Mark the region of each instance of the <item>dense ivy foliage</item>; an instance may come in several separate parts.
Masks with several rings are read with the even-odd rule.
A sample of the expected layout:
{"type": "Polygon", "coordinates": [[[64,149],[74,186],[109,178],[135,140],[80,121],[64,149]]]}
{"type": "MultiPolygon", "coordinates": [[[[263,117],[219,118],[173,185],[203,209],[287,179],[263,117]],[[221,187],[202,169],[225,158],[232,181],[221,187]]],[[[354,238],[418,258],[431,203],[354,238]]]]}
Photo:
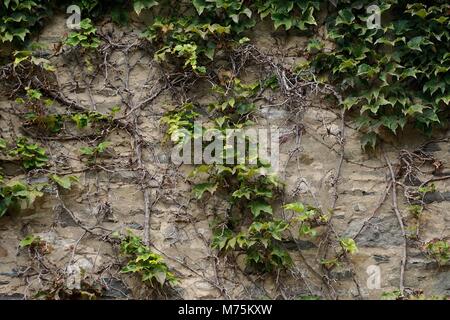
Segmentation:
{"type": "MultiPolygon", "coordinates": [[[[244,84],[238,79],[228,79],[228,90],[224,87],[213,87],[218,101],[207,106],[212,114],[211,123],[200,128],[194,128],[194,122],[200,115],[192,110],[202,106],[183,105],[166,115],[161,121],[167,125],[167,132],[175,143],[182,148],[186,144],[196,144],[195,140],[207,136],[214,137],[213,141],[219,144],[220,150],[212,150],[211,155],[214,159],[211,164],[201,164],[194,169],[190,176],[194,183],[193,192],[196,199],[201,199],[208,194],[221,194],[228,200],[232,207],[226,216],[218,216],[214,222],[212,247],[222,252],[241,250],[245,252],[248,266],[257,271],[268,271],[287,268],[291,265],[292,259],[282,244],[283,233],[289,227],[289,223],[273,216],[274,211],[271,204],[278,198],[280,183],[270,164],[264,159],[254,159],[256,150],[246,152],[242,154],[239,150],[232,150],[236,139],[241,139],[245,144],[251,146],[253,139],[242,130],[252,124],[251,113],[255,109],[254,98],[259,92],[268,88],[258,83],[244,84]],[[254,165],[247,164],[253,159],[254,165]]],[[[205,141],[199,141],[207,148],[205,141]]]]}
{"type": "MultiPolygon", "coordinates": [[[[277,90],[277,77],[254,83],[243,83],[221,66],[223,74],[217,75],[217,62],[241,45],[250,41],[248,31],[264,20],[271,21],[274,30],[294,34],[318,32],[319,13],[327,7],[329,13],[324,38],[311,38],[303,50],[309,60],[291,70],[318,82],[332,84],[343,97],[341,107],[353,112],[358,129],[362,131],[362,146],[375,148],[378,141],[386,135],[397,134],[410,124],[429,134],[433,128],[446,124],[450,99],[450,5],[447,0],[435,0],[424,3],[399,0],[378,1],[382,21],[380,26],[372,27],[368,24],[369,14],[366,10],[373,2],[368,0],[343,0],[333,7],[328,1],[248,0],[117,0],[113,1],[85,0],[53,2],[42,0],[2,0],[0,4],[0,44],[8,43],[18,50],[10,54],[14,70],[38,67],[48,72],[55,70],[48,60],[34,55],[32,50],[24,49],[32,32],[38,29],[53,10],[65,9],[66,5],[77,4],[81,9],[83,19],[78,30],[73,30],[61,42],[82,54],[95,54],[105,39],[96,28],[97,19],[108,13],[114,22],[127,23],[131,12],[139,16],[146,10],[151,13],[148,25],[142,29],[140,47],[150,48],[155,60],[167,68],[182,73],[188,79],[207,76],[220,80],[221,85],[214,85],[215,102],[205,106],[195,102],[183,103],[162,118],[172,142],[177,146],[219,133],[224,139],[222,148],[213,155],[223,162],[197,165],[189,177],[193,185],[193,196],[200,201],[208,195],[223,197],[231,206],[225,215],[215,216],[211,246],[223,255],[238,251],[245,254],[247,265],[253,271],[271,272],[285,270],[292,266],[293,261],[285,245],[286,235],[294,229],[298,230],[296,238],[314,238],[317,234],[317,227],[328,224],[330,217],[319,209],[299,202],[286,204],[281,208],[291,216],[282,219],[276,215],[275,205],[281,201],[282,183],[272,171],[269,162],[258,158],[253,165],[241,164],[255,160],[253,154],[228,153],[227,130],[251,127],[257,99],[266,89],[277,90]],[[209,111],[208,125],[195,132],[194,121],[202,117],[201,109],[209,111]]],[[[78,129],[96,129],[113,122],[117,106],[108,115],[92,111],[57,114],[50,109],[54,101],[46,98],[40,90],[31,87],[32,80],[18,92],[17,115],[25,120],[25,127],[32,127],[36,132],[57,135],[70,124],[78,129]]],[[[130,234],[121,240],[121,252],[129,259],[121,273],[136,273],[142,276],[142,281],[152,285],[175,285],[177,280],[160,255],[156,254],[135,235],[130,234]]],[[[44,148],[23,136],[13,141],[0,140],[0,153],[21,165],[24,173],[36,172],[48,166],[50,161],[44,148]]],[[[43,186],[12,180],[4,182],[0,175],[0,217],[33,203],[36,198],[43,196],[43,186]]],[[[79,148],[80,158],[90,168],[98,165],[99,158],[106,155],[110,142],[96,138],[90,145],[79,148]]],[[[435,239],[424,244],[422,249],[441,266],[449,265],[449,244],[446,239],[435,239]]],[[[343,256],[358,252],[354,238],[338,238],[339,245],[333,257],[319,261],[329,271],[338,264],[343,256]]],[[[49,186],[69,190],[79,178],[59,175],[48,174],[49,186]]],[[[416,205],[410,207],[411,215],[419,216],[424,208],[416,205]]],[[[31,237],[23,246],[39,245],[31,237]]],[[[245,136],[245,145],[252,145],[252,138],[245,136]]],[[[396,291],[388,297],[400,298],[396,291]]],[[[92,67],[92,63],[88,58],[85,65],[92,67]]]]}
{"type": "Polygon", "coordinates": [[[149,284],[151,286],[155,286],[157,282],[162,287],[165,285],[175,286],[177,283],[177,277],[171,272],[161,256],[151,251],[148,247],[143,244],[141,239],[130,232],[127,236],[121,239],[120,248],[122,254],[128,258],[128,262],[125,267],[122,268],[121,273],[135,273],[142,276],[142,281],[149,284]]]}
{"type": "Polygon", "coordinates": [[[363,139],[363,146],[374,146],[378,136],[383,134],[387,130],[395,134],[405,127],[408,122],[412,122],[416,127],[429,132],[433,125],[444,124],[450,99],[450,4],[446,1],[430,1],[426,3],[411,3],[411,1],[381,1],[382,24],[381,28],[369,28],[366,23],[368,15],[365,9],[372,1],[342,2],[336,16],[329,23],[329,38],[335,42],[337,48],[331,52],[324,52],[317,55],[313,65],[316,69],[329,75],[329,79],[345,93],[346,98],[343,102],[344,108],[358,110],[360,114],[357,120],[358,127],[365,132],[363,139]]]}
{"type": "Polygon", "coordinates": [[[0,217],[4,216],[7,212],[16,212],[21,210],[19,209],[25,208],[30,205],[34,202],[36,198],[43,196],[42,190],[42,186],[34,186],[18,181],[12,180],[5,184],[0,186],[0,217]]]}
{"type": "Polygon", "coordinates": [[[213,61],[217,52],[231,49],[234,45],[243,43],[249,40],[241,34],[256,25],[258,16],[262,19],[270,16],[276,29],[282,27],[286,30],[296,27],[300,30],[307,30],[309,26],[317,25],[314,14],[320,7],[320,1],[308,1],[302,2],[278,0],[266,1],[220,0],[193,0],[192,4],[196,10],[187,10],[188,14],[177,13],[169,18],[157,16],[153,24],[142,35],[154,44],[160,44],[160,49],[155,53],[155,58],[159,61],[167,61],[169,55],[182,60],[184,67],[189,67],[197,73],[204,74],[207,70],[203,64],[213,61]]]}
{"type": "Polygon", "coordinates": [[[49,14],[49,1],[17,0],[2,0],[0,3],[0,43],[9,42],[14,42],[16,43],[23,42],[27,36],[35,26],[42,24],[42,19],[49,14]]]}
{"type": "Polygon", "coordinates": [[[183,67],[190,67],[194,71],[198,73],[206,73],[206,67],[201,65],[199,61],[204,59],[214,60],[215,51],[221,38],[230,33],[230,27],[217,24],[207,24],[192,20],[188,18],[162,18],[158,17],[155,21],[142,35],[153,43],[158,43],[162,46],[155,54],[155,59],[160,62],[167,61],[170,56],[183,59],[183,67]]]}

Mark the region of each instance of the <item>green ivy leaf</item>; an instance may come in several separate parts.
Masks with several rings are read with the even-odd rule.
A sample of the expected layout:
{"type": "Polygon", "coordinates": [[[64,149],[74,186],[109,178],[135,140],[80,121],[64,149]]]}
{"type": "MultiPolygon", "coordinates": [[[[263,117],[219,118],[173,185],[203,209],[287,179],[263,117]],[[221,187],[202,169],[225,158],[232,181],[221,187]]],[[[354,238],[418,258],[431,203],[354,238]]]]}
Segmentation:
{"type": "Polygon", "coordinates": [[[202,184],[198,184],[193,187],[193,192],[195,196],[197,199],[201,199],[202,198],[204,193],[207,191],[212,195],[216,190],[218,186],[218,184],[216,183],[200,183],[202,184]]]}
{"type": "Polygon", "coordinates": [[[258,218],[260,216],[261,212],[264,212],[269,214],[273,214],[273,210],[271,205],[270,205],[264,201],[260,200],[257,200],[250,203],[249,206],[254,217],[254,218],[258,218]]]}
{"type": "Polygon", "coordinates": [[[133,7],[135,12],[139,15],[140,15],[141,11],[145,9],[149,9],[159,4],[157,1],[153,0],[134,0],[133,7]]]}
{"type": "Polygon", "coordinates": [[[207,5],[205,0],[192,0],[192,3],[196,9],[199,15],[201,15],[204,11],[207,5]]]}
{"type": "Polygon", "coordinates": [[[342,238],[344,239],[340,239],[340,244],[344,251],[348,253],[353,254],[357,252],[358,250],[356,243],[353,239],[349,238],[342,238]]]}
{"type": "Polygon", "coordinates": [[[287,210],[291,210],[296,212],[299,213],[303,213],[307,210],[306,209],[303,203],[295,202],[297,203],[292,203],[284,205],[283,208],[287,210]]]}
{"type": "Polygon", "coordinates": [[[366,150],[368,146],[369,147],[373,149],[375,149],[375,148],[377,141],[377,134],[374,132],[364,133],[361,139],[361,145],[363,150],[366,150]]]}
{"type": "Polygon", "coordinates": [[[28,247],[37,242],[40,242],[40,237],[33,235],[28,235],[28,236],[21,240],[19,244],[20,247],[23,248],[28,247]]]}
{"type": "Polygon", "coordinates": [[[351,25],[355,19],[355,17],[352,12],[350,8],[348,8],[346,9],[341,10],[338,12],[338,16],[336,19],[335,25],[337,26],[340,25],[351,25]]]}
{"type": "Polygon", "coordinates": [[[51,175],[50,178],[60,186],[65,189],[70,190],[73,182],[79,182],[79,180],[77,177],[73,176],[67,176],[61,177],[55,174],[51,175]]]}

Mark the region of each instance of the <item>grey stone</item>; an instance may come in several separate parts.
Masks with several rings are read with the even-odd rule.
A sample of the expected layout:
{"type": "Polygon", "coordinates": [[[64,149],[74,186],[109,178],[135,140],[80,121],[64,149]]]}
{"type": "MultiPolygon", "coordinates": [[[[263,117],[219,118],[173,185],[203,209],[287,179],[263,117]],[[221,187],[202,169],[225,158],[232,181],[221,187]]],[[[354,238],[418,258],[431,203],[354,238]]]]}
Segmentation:
{"type": "Polygon", "coordinates": [[[293,241],[287,241],[283,242],[286,249],[289,250],[296,250],[300,249],[303,250],[307,250],[312,249],[317,247],[314,243],[310,241],[300,240],[295,240],[295,242],[293,241]]]}
{"type": "Polygon", "coordinates": [[[136,172],[132,171],[117,171],[113,173],[112,174],[110,179],[111,183],[124,183],[131,184],[136,182],[136,172]]]}
{"type": "Polygon", "coordinates": [[[424,202],[428,204],[435,202],[437,202],[450,201],[450,192],[429,192],[424,195],[424,202]]]}
{"type": "Polygon", "coordinates": [[[93,268],[93,263],[89,260],[82,257],[76,261],[68,265],[66,273],[67,273],[66,286],[69,289],[75,289],[80,290],[82,286],[82,282],[84,278],[84,274],[87,272],[91,272],[93,268]]]}
{"type": "Polygon", "coordinates": [[[102,281],[103,282],[105,286],[105,290],[103,294],[102,299],[121,299],[125,298],[131,293],[129,289],[125,285],[122,281],[114,278],[103,278],[102,281]]]}
{"type": "Polygon", "coordinates": [[[9,272],[0,272],[0,276],[15,277],[17,277],[19,273],[17,272],[19,271],[12,269],[14,270],[12,270],[9,272]]]}
{"type": "Polygon", "coordinates": [[[24,295],[16,293],[14,294],[8,295],[0,294],[0,300],[22,300],[24,299],[24,295]]]}
{"type": "Polygon", "coordinates": [[[330,272],[331,277],[336,280],[342,280],[351,279],[353,275],[353,273],[351,269],[335,269],[330,272]]]}
{"type": "Polygon", "coordinates": [[[438,143],[429,143],[422,147],[422,149],[423,151],[429,153],[440,151],[442,150],[438,143]]]}
{"type": "Polygon", "coordinates": [[[373,257],[376,262],[380,264],[389,262],[390,261],[390,257],[386,255],[374,255],[373,257]]]}
{"type": "Polygon", "coordinates": [[[447,271],[442,271],[437,274],[433,277],[433,290],[432,294],[441,295],[450,295],[450,270],[445,270],[447,271]]]}
{"type": "Polygon", "coordinates": [[[437,262],[426,258],[421,259],[419,258],[409,258],[407,261],[407,267],[410,268],[415,268],[427,270],[434,270],[439,267],[438,266],[437,262]]]}
{"type": "Polygon", "coordinates": [[[356,212],[365,212],[367,210],[365,206],[359,203],[357,203],[353,206],[353,210],[356,212]]]}
{"type": "MultiPolygon", "coordinates": [[[[397,246],[402,245],[403,241],[399,225],[393,212],[391,216],[376,217],[371,220],[369,225],[362,232],[357,239],[358,246],[365,247],[397,246]]],[[[355,220],[351,221],[348,227],[344,233],[345,237],[353,237],[359,230],[364,222],[360,218],[355,220]]]]}
{"type": "Polygon", "coordinates": [[[288,114],[287,114],[286,110],[281,108],[267,107],[262,107],[260,110],[261,114],[266,117],[270,119],[271,119],[271,121],[281,120],[286,118],[288,114]]]}
{"type": "Polygon", "coordinates": [[[168,154],[160,153],[162,154],[158,154],[157,157],[160,163],[166,164],[169,163],[170,156],[166,155],[168,154]]]}
{"type": "Polygon", "coordinates": [[[31,184],[42,183],[44,184],[49,182],[49,181],[48,177],[44,176],[40,177],[32,177],[28,179],[28,182],[31,184]]]}
{"type": "Polygon", "coordinates": [[[77,227],[78,225],[73,219],[69,213],[65,210],[61,208],[59,208],[58,219],[59,225],[64,228],[67,227],[77,227]]]}
{"type": "Polygon", "coordinates": [[[412,174],[408,174],[405,178],[405,184],[411,186],[419,186],[423,183],[422,182],[417,176],[412,174]]]}
{"type": "Polygon", "coordinates": [[[127,223],[126,226],[131,229],[138,230],[143,230],[143,226],[141,224],[134,222],[130,222],[132,223],[127,223]]]}

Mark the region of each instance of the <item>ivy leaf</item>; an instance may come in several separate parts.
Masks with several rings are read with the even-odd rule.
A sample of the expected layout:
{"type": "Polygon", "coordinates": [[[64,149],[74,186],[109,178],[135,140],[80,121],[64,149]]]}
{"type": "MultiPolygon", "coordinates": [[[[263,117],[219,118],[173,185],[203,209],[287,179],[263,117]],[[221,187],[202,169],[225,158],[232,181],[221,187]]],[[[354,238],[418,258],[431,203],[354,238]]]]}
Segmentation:
{"type": "Polygon", "coordinates": [[[434,95],[434,93],[438,90],[440,90],[442,94],[444,94],[446,89],[446,83],[442,81],[442,82],[437,79],[432,79],[424,84],[423,88],[423,92],[425,93],[428,91],[430,91],[430,95],[434,95]]]}
{"type": "Polygon", "coordinates": [[[400,124],[403,128],[403,126],[406,121],[403,117],[403,123],[401,122],[397,116],[382,116],[381,119],[380,118],[382,124],[389,129],[395,134],[397,129],[400,124]]]}
{"type": "Polygon", "coordinates": [[[156,272],[154,275],[155,278],[162,287],[166,281],[166,279],[167,273],[162,271],[158,271],[160,272],[156,272]]]}
{"type": "Polygon", "coordinates": [[[411,49],[412,50],[418,51],[422,51],[421,46],[424,45],[432,44],[432,42],[426,39],[426,38],[422,36],[418,36],[411,39],[411,40],[407,42],[407,47],[411,49]]]}
{"type": "Polygon", "coordinates": [[[14,66],[16,66],[20,64],[23,61],[27,60],[32,54],[32,52],[30,51],[16,51],[14,54],[15,59],[14,62],[14,66]]]}
{"type": "Polygon", "coordinates": [[[309,226],[308,224],[302,224],[299,229],[299,235],[309,236],[314,237],[317,235],[317,231],[309,226]]]}
{"type": "Polygon", "coordinates": [[[192,3],[196,9],[198,13],[198,15],[201,15],[206,7],[206,1],[204,0],[192,0],[192,3]]]}
{"type": "Polygon", "coordinates": [[[441,96],[436,99],[436,102],[437,104],[442,101],[444,104],[449,105],[450,103],[450,92],[449,94],[441,96]]]}
{"type": "Polygon", "coordinates": [[[296,25],[298,29],[302,30],[306,30],[307,28],[306,24],[311,25],[317,25],[316,21],[314,17],[314,7],[311,7],[307,9],[307,10],[298,21],[296,25]]]}
{"type": "Polygon", "coordinates": [[[19,38],[22,42],[24,41],[27,34],[31,32],[27,29],[23,28],[18,28],[20,29],[15,29],[13,34],[14,36],[19,38]]]}
{"type": "Polygon", "coordinates": [[[96,148],[98,152],[98,153],[102,153],[106,151],[106,150],[111,144],[111,142],[105,141],[100,143],[99,143],[97,147],[96,148]]]}
{"type": "Polygon", "coordinates": [[[344,25],[351,25],[355,19],[355,17],[352,12],[351,9],[347,8],[349,9],[344,9],[339,11],[338,16],[336,19],[336,26],[343,24],[344,25]]]}
{"type": "Polygon", "coordinates": [[[159,4],[157,1],[153,0],[135,0],[133,4],[134,9],[137,14],[139,15],[143,9],[149,9],[159,4]]]}
{"type": "Polygon", "coordinates": [[[412,77],[417,79],[417,76],[415,76],[419,73],[421,73],[423,72],[413,67],[406,69],[402,72],[401,77],[401,79],[403,79],[408,77],[412,77]]]}
{"type": "Polygon", "coordinates": [[[355,97],[349,96],[342,102],[343,105],[346,110],[350,110],[352,107],[358,103],[360,99],[359,97],[355,97]]]}
{"type": "Polygon", "coordinates": [[[419,104],[415,104],[411,106],[406,110],[404,112],[405,115],[412,116],[416,114],[422,114],[424,109],[428,107],[419,104]]]}
{"type": "Polygon", "coordinates": [[[21,240],[19,244],[20,247],[23,248],[27,247],[35,243],[40,241],[40,237],[33,235],[28,235],[28,236],[21,240]]]}
{"type": "Polygon", "coordinates": [[[296,212],[299,213],[304,213],[306,209],[303,203],[295,202],[297,203],[293,203],[287,204],[286,205],[282,207],[287,210],[291,210],[296,212]]]}
{"type": "Polygon", "coordinates": [[[374,68],[372,67],[367,64],[362,64],[358,66],[357,76],[367,75],[365,76],[369,77],[373,77],[379,70],[376,69],[378,68],[374,68]]]}
{"type": "Polygon", "coordinates": [[[377,142],[377,134],[374,132],[368,132],[370,133],[365,133],[361,138],[361,146],[363,150],[366,150],[368,146],[369,147],[373,148],[374,150],[377,142]]]}
{"type": "Polygon", "coordinates": [[[250,203],[249,206],[254,217],[254,218],[258,218],[260,216],[261,212],[265,212],[269,214],[273,214],[273,210],[271,205],[268,204],[264,201],[257,200],[250,203]]]}
{"type": "Polygon", "coordinates": [[[207,191],[212,195],[216,190],[218,186],[217,183],[200,183],[202,184],[198,184],[193,187],[193,192],[195,196],[197,199],[201,199],[204,193],[207,191]]]}
{"type": "Polygon", "coordinates": [[[207,57],[212,61],[214,60],[214,57],[216,48],[216,44],[214,42],[210,41],[207,43],[207,47],[206,47],[204,52],[207,57]]]}
{"type": "Polygon", "coordinates": [[[340,239],[340,244],[344,251],[348,253],[353,254],[357,252],[358,250],[357,246],[354,240],[350,238],[342,238],[344,239],[340,239]]]}
{"type": "Polygon", "coordinates": [[[65,189],[70,190],[73,182],[79,182],[79,180],[77,177],[73,176],[67,176],[61,177],[55,174],[53,175],[51,175],[50,178],[60,186],[65,189]]]}
{"type": "Polygon", "coordinates": [[[87,147],[81,147],[80,150],[81,154],[89,156],[93,155],[95,150],[93,149],[95,148],[87,147]]]}
{"type": "Polygon", "coordinates": [[[293,20],[290,16],[286,16],[282,14],[274,14],[273,13],[272,18],[274,21],[274,28],[277,30],[280,26],[284,26],[286,30],[288,30],[292,28],[293,24],[293,20]]]}
{"type": "Polygon", "coordinates": [[[234,192],[233,191],[232,197],[235,198],[239,198],[239,199],[244,197],[248,200],[250,200],[251,194],[252,194],[252,190],[250,188],[244,187],[242,187],[234,192]]]}

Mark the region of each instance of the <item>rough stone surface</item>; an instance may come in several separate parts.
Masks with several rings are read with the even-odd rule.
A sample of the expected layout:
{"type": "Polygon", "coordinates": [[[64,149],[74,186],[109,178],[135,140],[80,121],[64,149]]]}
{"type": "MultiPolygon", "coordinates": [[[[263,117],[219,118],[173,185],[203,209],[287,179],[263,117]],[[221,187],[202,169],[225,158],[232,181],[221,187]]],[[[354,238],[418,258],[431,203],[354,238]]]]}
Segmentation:
{"type": "MultiPolygon", "coordinates": [[[[160,116],[177,104],[171,92],[166,91],[142,111],[137,125],[147,146],[143,150],[144,165],[150,176],[144,180],[151,200],[150,235],[153,250],[163,253],[167,263],[181,281],[169,298],[199,299],[297,298],[302,295],[319,294],[324,285],[306,265],[305,261],[316,271],[321,271],[317,252],[324,227],[316,239],[300,239],[286,244],[294,259],[295,268],[290,272],[276,276],[261,277],[246,270],[243,255],[218,256],[209,246],[211,235],[210,226],[215,215],[225,215],[230,205],[219,197],[207,197],[199,202],[191,198],[191,185],[185,180],[192,166],[172,166],[169,160],[170,148],[164,142],[164,133],[159,123],[160,116]]],[[[28,299],[41,288],[36,274],[25,277],[30,268],[39,269],[27,250],[17,248],[19,241],[29,234],[38,235],[50,245],[46,257],[50,266],[66,273],[65,284],[68,289],[80,289],[84,282],[92,279],[104,288],[103,299],[151,298],[154,292],[140,283],[139,278],[118,273],[123,259],[113,244],[102,241],[81,229],[54,194],[48,194],[36,202],[33,208],[18,215],[2,217],[0,221],[0,299],[28,299]]],[[[359,297],[353,279],[360,284],[363,299],[378,299],[382,292],[398,289],[402,245],[402,237],[389,195],[375,216],[374,211],[386,187],[387,169],[382,154],[367,154],[360,149],[360,137],[350,122],[345,131],[345,157],[337,187],[338,198],[332,221],[338,237],[353,237],[364,227],[356,240],[359,251],[329,273],[340,299],[353,299],[359,297]],[[381,270],[381,289],[367,288],[367,267],[377,265],[381,270]]],[[[103,160],[103,167],[116,166],[114,171],[79,171],[80,183],[70,191],[61,194],[62,201],[84,225],[101,227],[112,232],[125,232],[128,228],[141,236],[145,225],[144,197],[140,183],[144,177],[127,166],[135,161],[134,148],[127,133],[116,131],[107,138],[112,144],[111,155],[103,160]]],[[[286,202],[300,201],[314,205],[318,203],[325,212],[332,206],[334,180],[339,159],[338,137],[342,134],[338,109],[326,105],[319,99],[304,111],[302,119],[304,130],[297,156],[288,157],[297,146],[295,136],[290,136],[280,147],[280,176],[285,183],[284,196],[286,202]]],[[[405,286],[423,289],[427,295],[450,295],[450,274],[448,269],[438,267],[434,261],[421,250],[421,243],[412,241],[406,271],[405,286]]],[[[428,205],[421,218],[420,237],[422,242],[449,236],[450,181],[443,180],[435,183],[438,191],[425,197],[428,205]]],[[[263,23],[256,31],[255,44],[266,53],[275,48],[289,58],[284,63],[291,66],[298,59],[307,40],[303,37],[272,34],[263,23]]],[[[92,106],[80,69],[74,69],[72,58],[56,57],[51,62],[56,66],[59,80],[65,95],[86,106],[92,106]],[[80,87],[75,88],[70,85],[75,80],[80,87]]],[[[139,52],[129,58],[137,66],[130,75],[131,90],[138,90],[144,97],[158,81],[160,76],[149,55],[139,52]],[[151,86],[142,88],[142,84],[149,81],[151,86]]],[[[79,149],[84,142],[51,140],[44,143],[52,150],[52,160],[63,159],[64,166],[79,169],[84,166],[79,160],[79,149]]],[[[269,124],[287,132],[298,125],[291,109],[262,106],[258,116],[259,125],[269,124]]],[[[110,89],[106,88],[100,76],[92,85],[92,93],[98,112],[109,112],[112,106],[121,104],[121,99],[110,89]]],[[[14,102],[0,96],[0,135],[5,138],[20,134],[18,118],[8,112],[14,102]]],[[[51,46],[62,38],[66,31],[63,17],[56,16],[41,34],[39,40],[51,46]]],[[[406,135],[392,145],[386,145],[388,157],[395,163],[399,149],[413,150],[426,140],[421,137],[410,138],[406,135]]],[[[426,146],[449,169],[448,142],[437,142],[426,146]]],[[[407,227],[413,225],[403,190],[398,187],[398,203],[407,227]]],[[[193,101],[203,101],[207,93],[200,83],[190,94],[193,101]]],[[[24,177],[19,167],[8,164],[3,168],[6,175],[24,177]]],[[[117,67],[124,63],[124,55],[116,53],[110,58],[117,67]]],[[[60,279],[50,273],[44,275],[48,279],[60,279]]],[[[339,250],[335,240],[330,251],[339,250]]],[[[254,77],[256,73],[248,72],[248,79],[254,77]]],[[[131,33],[125,29],[123,36],[131,33]]]]}

